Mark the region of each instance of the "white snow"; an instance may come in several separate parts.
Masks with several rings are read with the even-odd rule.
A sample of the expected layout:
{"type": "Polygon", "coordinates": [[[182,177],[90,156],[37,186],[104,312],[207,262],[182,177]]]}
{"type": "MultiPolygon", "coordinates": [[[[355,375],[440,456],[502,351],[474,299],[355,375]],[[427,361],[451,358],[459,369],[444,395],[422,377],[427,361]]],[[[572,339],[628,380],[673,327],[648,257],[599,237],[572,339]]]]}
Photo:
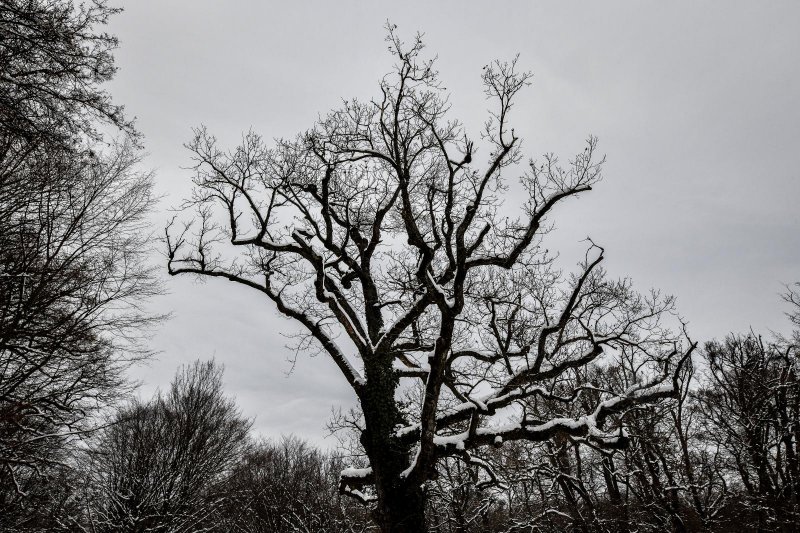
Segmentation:
{"type": "Polygon", "coordinates": [[[340,476],[350,478],[357,478],[361,479],[368,478],[372,473],[372,468],[370,467],[363,468],[347,467],[341,471],[340,476]]]}

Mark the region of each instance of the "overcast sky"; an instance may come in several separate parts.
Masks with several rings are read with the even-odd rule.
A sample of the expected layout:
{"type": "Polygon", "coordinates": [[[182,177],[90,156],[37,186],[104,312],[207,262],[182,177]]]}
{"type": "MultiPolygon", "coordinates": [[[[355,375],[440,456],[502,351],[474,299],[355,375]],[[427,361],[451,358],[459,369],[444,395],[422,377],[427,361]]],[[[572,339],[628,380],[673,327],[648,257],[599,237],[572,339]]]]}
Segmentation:
{"type": "MultiPolygon", "coordinates": [[[[559,228],[547,244],[561,251],[565,267],[577,262],[587,234],[605,247],[609,274],[632,277],[638,289],[659,288],[676,296],[693,338],[701,341],[733,331],[787,329],[780,294],[785,283],[800,281],[800,32],[800,3],[794,2],[429,2],[302,2],[137,0],[123,3],[125,12],[113,19],[109,30],[121,39],[116,58],[120,69],[110,91],[136,120],[146,139],[146,166],[155,170],[157,191],[165,197],[153,221],[158,228],[168,221],[167,210],[189,191],[189,154],[181,145],[190,139],[191,127],[204,124],[230,147],[251,127],[266,138],[291,137],[311,126],[318,115],[336,107],[343,98],[375,96],[378,81],[393,65],[383,39],[386,20],[398,25],[401,37],[422,32],[450,93],[454,112],[477,137],[488,107],[480,88],[481,67],[494,59],[509,59],[520,53],[520,64],[534,73],[533,84],[522,95],[511,119],[529,157],[552,151],[566,158],[581,150],[588,134],[596,135],[607,158],[603,181],[590,193],[562,208],[553,218],[559,228]]],[[[263,297],[227,282],[172,278],[165,281],[168,293],[154,301],[154,309],[174,313],[152,339],[159,358],[133,374],[144,382],[143,394],[166,385],[181,363],[213,357],[226,365],[226,386],[265,437],[294,433],[326,445],[324,425],[333,407],[352,405],[352,394],[330,360],[300,354],[293,372],[285,334],[295,330],[263,297]]]]}

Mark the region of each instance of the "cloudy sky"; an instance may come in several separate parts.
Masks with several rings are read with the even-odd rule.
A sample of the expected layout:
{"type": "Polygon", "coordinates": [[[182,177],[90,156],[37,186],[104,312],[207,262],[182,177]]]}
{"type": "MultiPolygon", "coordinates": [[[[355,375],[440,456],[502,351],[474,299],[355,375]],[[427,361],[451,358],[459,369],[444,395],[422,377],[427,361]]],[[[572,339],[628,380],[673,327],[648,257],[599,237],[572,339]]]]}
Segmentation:
{"type": "MultiPolygon", "coordinates": [[[[189,191],[189,153],[181,146],[200,123],[232,147],[250,127],[267,138],[290,137],[310,127],[318,115],[336,107],[343,98],[375,96],[378,81],[393,65],[384,41],[386,20],[398,25],[401,36],[422,32],[451,96],[453,111],[477,137],[487,106],[479,82],[483,64],[520,55],[520,64],[534,73],[533,83],[519,100],[512,120],[527,156],[554,152],[566,158],[581,150],[588,134],[597,135],[607,159],[602,183],[553,217],[559,229],[548,241],[567,268],[578,260],[586,235],[604,246],[611,276],[631,276],[639,289],[656,287],[675,295],[694,339],[708,339],[731,331],[787,329],[779,296],[785,283],[800,281],[800,35],[798,2],[502,2],[287,2],[184,0],[137,0],[123,3],[126,12],[114,18],[109,29],[122,41],[116,56],[120,70],[110,90],[136,120],[146,139],[146,167],[155,170],[157,190],[164,198],[153,220],[156,229],[168,220],[168,209],[189,191]]],[[[174,278],[165,281],[168,292],[153,303],[155,309],[174,313],[152,339],[159,357],[134,373],[146,394],[167,384],[179,364],[214,357],[226,365],[226,386],[265,437],[294,433],[326,445],[324,425],[333,407],[350,406],[353,398],[330,360],[300,354],[293,368],[285,336],[295,330],[262,297],[231,284],[174,278]]]]}

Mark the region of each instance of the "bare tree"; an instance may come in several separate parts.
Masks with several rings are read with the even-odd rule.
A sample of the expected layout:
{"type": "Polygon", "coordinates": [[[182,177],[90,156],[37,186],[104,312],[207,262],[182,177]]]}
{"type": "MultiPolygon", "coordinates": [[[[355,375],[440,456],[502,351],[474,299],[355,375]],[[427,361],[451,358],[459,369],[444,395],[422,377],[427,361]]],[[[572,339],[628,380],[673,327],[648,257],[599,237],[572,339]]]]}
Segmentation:
{"type": "Polygon", "coordinates": [[[84,519],[89,531],[156,531],[175,532],[222,531],[218,514],[228,495],[221,484],[245,451],[250,422],[243,418],[232,399],[225,397],[222,390],[222,369],[212,362],[196,363],[179,371],[168,392],[145,403],[136,402],[119,412],[114,423],[104,430],[92,452],[90,494],[84,519]]]}
{"type": "Polygon", "coordinates": [[[720,451],[720,456],[715,462],[732,505],[722,517],[735,520],[741,526],[756,531],[789,531],[795,527],[800,511],[800,384],[797,373],[798,353],[795,346],[765,343],[762,338],[751,335],[729,335],[723,342],[712,341],[706,344],[703,351],[709,370],[697,398],[706,428],[704,442],[720,451]]]}
{"type": "Polygon", "coordinates": [[[224,484],[224,489],[230,496],[223,511],[225,530],[245,533],[274,532],[356,533],[371,530],[368,509],[363,505],[339,494],[336,489],[339,473],[343,467],[343,460],[338,454],[322,451],[295,437],[284,437],[278,442],[262,441],[251,446],[231,472],[224,484]]]}
{"type": "Polygon", "coordinates": [[[38,494],[42,476],[60,475],[53,465],[67,462],[69,444],[95,427],[93,416],[126,392],[124,369],[147,352],[139,342],[154,318],[146,314],[140,305],[156,290],[151,269],[146,264],[147,238],[143,220],[153,201],[150,176],[137,170],[136,132],[100,85],[114,75],[113,55],[117,40],[99,29],[116,10],[101,0],[79,4],[65,0],[5,0],[0,3],[0,289],[0,468],[4,489],[15,492],[6,500],[15,501],[29,492],[38,494]],[[120,143],[103,140],[98,128],[107,126],[122,134],[120,143]]]}
{"type": "Polygon", "coordinates": [[[49,142],[72,147],[79,136],[99,137],[95,130],[98,123],[110,123],[131,134],[135,134],[132,124],[124,117],[122,107],[112,103],[110,95],[101,88],[101,84],[110,80],[116,71],[112,52],[118,44],[116,37],[99,30],[120,9],[108,7],[106,0],[92,0],[78,4],[70,0],[1,0],[0,5],[0,108],[0,136],[15,138],[26,144],[49,142]]]}
{"type": "Polygon", "coordinates": [[[167,228],[168,272],[221,278],[250,287],[274,302],[279,311],[304,327],[308,342],[332,357],[359,400],[365,426],[361,439],[371,467],[343,471],[340,490],[361,500],[377,502],[377,520],[383,531],[424,531],[425,483],[435,474],[437,461],[450,456],[470,462],[478,448],[515,440],[544,441],[567,436],[603,448],[623,447],[627,441],[621,418],[630,408],[676,395],[677,369],[695,345],[681,346],[661,324],[661,317],[672,310],[673,300],[654,293],[642,297],[626,281],[607,280],[602,273],[603,248],[591,244],[577,274],[562,276],[542,243],[552,214],[563,201],[590,190],[601,176],[594,138],[564,166],[551,154],[522,168],[520,142],[509,122],[514,100],[531,76],[516,69],[516,62],[488,64],[482,73],[486,95],[494,106],[477,145],[448,114],[449,106],[432,61],[423,60],[420,38],[406,47],[390,27],[388,41],[396,62],[394,71],[380,82],[378,98],[368,102],[348,101],[294,141],[280,141],[269,149],[255,133],[246,134],[240,147],[224,153],[211,135],[200,128],[188,146],[196,158],[195,191],[186,209],[196,208],[194,225],[167,228]],[[636,364],[635,379],[619,389],[600,388],[581,380],[581,369],[593,362],[613,361],[624,356],[636,364]],[[517,173],[526,198],[518,218],[505,217],[506,173],[517,173]],[[398,401],[403,377],[420,391],[414,402],[398,401]],[[560,404],[564,409],[539,410],[544,401],[560,404]],[[482,165],[478,163],[479,148],[488,151],[482,165]],[[575,402],[590,396],[591,404],[575,402]]]}
{"type": "Polygon", "coordinates": [[[152,201],[149,177],[134,170],[138,159],[128,147],[122,147],[106,155],[87,157],[48,154],[27,160],[13,171],[13,186],[0,192],[0,203],[5,209],[0,215],[0,447],[0,469],[13,480],[38,473],[44,465],[61,460],[61,454],[51,450],[64,450],[66,442],[93,428],[93,415],[125,392],[124,369],[147,353],[138,341],[153,318],[146,315],[140,306],[142,299],[155,291],[150,269],[145,263],[146,244],[143,229],[144,217],[152,201]]]}

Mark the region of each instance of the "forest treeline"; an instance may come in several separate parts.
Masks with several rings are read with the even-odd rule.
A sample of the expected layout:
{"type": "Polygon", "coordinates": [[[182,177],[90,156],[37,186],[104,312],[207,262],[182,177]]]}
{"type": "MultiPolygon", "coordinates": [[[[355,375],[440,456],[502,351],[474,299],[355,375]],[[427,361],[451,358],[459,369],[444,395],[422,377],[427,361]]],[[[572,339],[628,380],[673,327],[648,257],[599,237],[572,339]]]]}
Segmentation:
{"type": "MultiPolygon", "coordinates": [[[[632,412],[627,419],[626,447],[612,451],[597,449],[567,437],[540,443],[520,442],[500,443],[468,464],[457,458],[439,464],[436,478],[426,485],[429,532],[625,531],[794,531],[799,518],[800,462],[800,382],[796,371],[800,330],[791,338],[771,338],[769,343],[752,332],[706,343],[687,375],[679,398],[632,412]],[[491,464],[492,478],[482,464],[491,464]]],[[[265,441],[253,435],[250,423],[222,388],[222,368],[213,362],[197,362],[180,369],[168,390],[148,400],[125,403],[77,447],[15,478],[5,476],[0,484],[0,514],[5,531],[120,531],[363,532],[376,530],[369,507],[338,492],[341,470],[367,464],[352,429],[331,421],[339,445],[325,450],[293,437],[265,441]]],[[[614,368],[593,369],[597,384],[615,377],[614,368]]],[[[792,320],[800,319],[797,307],[792,320]]]]}
{"type": "Polygon", "coordinates": [[[699,344],[661,324],[674,311],[672,298],[635,293],[628,280],[608,280],[599,266],[605,251],[592,242],[579,274],[563,278],[540,245],[549,212],[560,201],[592,189],[603,164],[592,159],[596,139],[564,169],[553,155],[531,169],[523,183],[532,197],[520,222],[499,221],[500,170],[520,162],[518,139],[506,122],[512,99],[531,76],[499,61],[483,71],[487,97],[500,103],[485,129],[492,162],[485,174],[473,169],[477,147],[445,113],[449,108],[431,61],[422,61],[420,38],[407,48],[389,25],[387,41],[397,62],[397,81],[382,81],[380,99],[364,107],[355,102],[325,118],[303,137],[268,150],[254,133],[238,149],[226,154],[203,128],[188,146],[194,155],[199,231],[167,229],[168,272],[221,277],[255,288],[276,303],[278,311],[306,326],[309,338],[332,356],[358,397],[360,409],[332,416],[328,448],[290,437],[261,439],[223,386],[223,368],[215,362],[197,361],[180,367],[168,389],[138,400],[127,370],[151,355],[146,335],[165,318],[147,312],[146,299],[162,291],[149,257],[158,240],[149,230],[153,175],[140,170],[142,135],[104,87],[114,77],[117,39],[103,28],[119,10],[101,0],[0,0],[0,532],[361,532],[372,531],[517,532],[795,531],[800,519],[800,284],[788,285],[784,297],[792,334],[738,332],[699,344]],[[248,247],[249,269],[212,253],[213,242],[248,247]],[[359,350],[364,377],[336,345],[337,322],[359,350]],[[271,213],[283,207],[304,223],[279,239],[271,213]],[[211,218],[215,201],[229,216],[227,233],[211,218]],[[276,175],[252,186],[262,163],[276,175]],[[252,227],[242,228],[242,201],[251,212],[252,227]],[[370,268],[372,259],[392,267],[370,268]]]}

